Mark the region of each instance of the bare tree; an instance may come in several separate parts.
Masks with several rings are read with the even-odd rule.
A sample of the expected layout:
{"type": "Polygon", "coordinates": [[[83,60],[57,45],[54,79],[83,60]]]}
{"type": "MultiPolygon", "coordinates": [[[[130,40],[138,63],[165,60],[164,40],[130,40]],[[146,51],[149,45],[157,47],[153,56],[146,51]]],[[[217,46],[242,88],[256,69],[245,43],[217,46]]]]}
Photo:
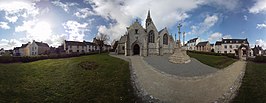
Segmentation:
{"type": "Polygon", "coordinates": [[[100,47],[100,51],[98,52],[101,52],[103,47],[105,43],[105,42],[109,41],[110,37],[108,35],[103,33],[99,33],[96,37],[96,44],[100,47]]]}

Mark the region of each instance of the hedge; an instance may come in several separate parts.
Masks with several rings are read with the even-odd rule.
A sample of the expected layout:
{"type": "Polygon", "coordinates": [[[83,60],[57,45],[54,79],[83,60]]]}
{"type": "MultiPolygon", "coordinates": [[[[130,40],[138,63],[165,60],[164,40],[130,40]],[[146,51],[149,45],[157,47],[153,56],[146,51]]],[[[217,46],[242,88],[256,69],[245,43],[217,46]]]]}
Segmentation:
{"type": "Polygon", "coordinates": [[[238,59],[237,55],[236,57],[234,53],[221,53],[209,52],[195,51],[190,51],[188,50],[187,52],[195,53],[200,54],[212,55],[217,56],[226,56],[230,58],[238,59]]]}
{"type": "Polygon", "coordinates": [[[80,53],[66,54],[55,54],[49,55],[33,56],[24,56],[20,57],[8,56],[1,56],[0,59],[0,63],[14,63],[21,62],[25,63],[30,62],[41,60],[48,59],[56,59],[63,58],[76,57],[80,56],[87,55],[97,54],[99,52],[92,52],[90,53],[86,53],[78,54],[80,53]]]}
{"type": "Polygon", "coordinates": [[[254,62],[265,63],[266,63],[266,56],[256,56],[253,60],[254,62]]]}

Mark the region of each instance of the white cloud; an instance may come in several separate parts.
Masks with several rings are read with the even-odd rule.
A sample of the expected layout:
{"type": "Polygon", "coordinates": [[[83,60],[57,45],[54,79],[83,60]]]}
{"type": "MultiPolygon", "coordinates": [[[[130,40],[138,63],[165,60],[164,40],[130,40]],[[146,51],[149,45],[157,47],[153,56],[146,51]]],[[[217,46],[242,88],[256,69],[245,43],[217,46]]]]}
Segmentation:
{"type": "Polygon", "coordinates": [[[207,15],[203,22],[198,24],[199,25],[192,25],[191,27],[192,31],[187,33],[190,34],[202,34],[206,32],[207,31],[217,23],[219,18],[218,17],[217,15],[211,15],[213,16],[207,15]]]}
{"type": "Polygon", "coordinates": [[[240,7],[240,3],[238,2],[241,0],[203,0],[207,5],[212,6],[217,8],[218,7],[224,9],[224,8],[228,10],[234,10],[239,7],[240,7]]]}
{"type": "Polygon", "coordinates": [[[222,36],[222,33],[218,32],[214,32],[216,33],[211,34],[208,39],[208,41],[213,42],[211,41],[221,40],[222,36]]]}
{"type": "Polygon", "coordinates": [[[88,8],[82,8],[78,9],[79,10],[75,13],[73,14],[76,16],[80,18],[86,18],[92,15],[94,15],[94,12],[88,8]]]}
{"type": "Polygon", "coordinates": [[[266,10],[266,0],[257,0],[255,4],[250,8],[249,7],[249,12],[252,13],[256,14],[261,12],[265,12],[266,10]]]}
{"type": "Polygon", "coordinates": [[[18,40],[14,39],[6,40],[8,39],[1,39],[0,43],[0,47],[5,49],[6,50],[13,49],[13,47],[21,46],[22,43],[18,40]]]}
{"type": "Polygon", "coordinates": [[[72,21],[70,20],[62,24],[66,30],[64,31],[68,33],[68,37],[67,39],[69,40],[82,41],[84,40],[85,32],[90,31],[89,28],[89,27],[88,23],[80,23],[76,21],[72,21]]]}
{"type": "Polygon", "coordinates": [[[24,1],[0,1],[0,11],[4,11],[5,13],[5,18],[10,22],[16,22],[19,17],[23,17],[26,18],[32,16],[30,17],[34,17],[39,14],[39,9],[35,7],[35,3],[34,2],[24,1]]]}
{"type": "Polygon", "coordinates": [[[17,21],[18,19],[18,17],[16,16],[10,16],[6,15],[5,17],[8,21],[13,23],[17,21]]]}
{"type": "Polygon", "coordinates": [[[249,18],[245,15],[243,16],[245,21],[249,20],[247,19],[249,18]]]}
{"type": "Polygon", "coordinates": [[[222,40],[222,38],[227,39],[231,39],[232,38],[231,35],[223,35],[223,34],[219,32],[214,32],[216,33],[211,34],[208,39],[208,41],[213,42],[220,40],[222,40]]]}
{"type": "Polygon", "coordinates": [[[0,22],[0,28],[5,29],[10,29],[10,27],[9,27],[7,22],[0,22]]]}
{"type": "Polygon", "coordinates": [[[265,41],[261,39],[257,40],[256,39],[255,45],[259,45],[260,46],[264,49],[266,49],[266,41],[265,41]]]}
{"type": "MultiPolygon", "coordinates": [[[[203,5],[207,5],[216,7],[220,7],[221,9],[225,8],[227,10],[233,10],[238,7],[239,3],[238,5],[239,0],[184,0],[144,0],[146,1],[140,0],[84,0],[85,3],[87,3],[91,4],[92,8],[92,9],[96,14],[101,16],[107,20],[112,20],[117,21],[114,23],[106,26],[109,32],[111,39],[116,39],[118,38],[125,33],[126,29],[126,27],[130,26],[134,18],[140,18],[142,19],[141,24],[143,25],[145,21],[147,14],[147,12],[150,8],[152,18],[156,26],[159,30],[165,27],[171,27],[180,22],[184,22],[184,20],[190,17],[190,16],[188,12],[193,10],[203,5]]],[[[101,29],[99,28],[99,30],[103,30],[101,29]]],[[[103,31],[98,31],[101,32],[103,31]]]]}
{"type": "Polygon", "coordinates": [[[255,28],[260,29],[266,28],[266,24],[262,23],[263,24],[257,24],[257,27],[255,28]]]}
{"type": "Polygon", "coordinates": [[[58,6],[62,8],[65,12],[69,12],[70,8],[70,7],[78,5],[77,3],[71,3],[69,2],[63,3],[58,0],[59,1],[52,1],[51,3],[55,5],[56,6],[58,6]]]}

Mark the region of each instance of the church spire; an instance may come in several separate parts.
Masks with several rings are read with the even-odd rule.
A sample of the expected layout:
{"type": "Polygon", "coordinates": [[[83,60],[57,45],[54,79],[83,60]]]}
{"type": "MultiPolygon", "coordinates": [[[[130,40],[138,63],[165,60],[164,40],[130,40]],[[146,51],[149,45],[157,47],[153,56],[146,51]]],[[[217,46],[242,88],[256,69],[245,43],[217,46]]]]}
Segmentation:
{"type": "Polygon", "coordinates": [[[146,27],[152,23],[152,20],[150,14],[150,10],[148,10],[148,14],[146,20],[146,27]]]}

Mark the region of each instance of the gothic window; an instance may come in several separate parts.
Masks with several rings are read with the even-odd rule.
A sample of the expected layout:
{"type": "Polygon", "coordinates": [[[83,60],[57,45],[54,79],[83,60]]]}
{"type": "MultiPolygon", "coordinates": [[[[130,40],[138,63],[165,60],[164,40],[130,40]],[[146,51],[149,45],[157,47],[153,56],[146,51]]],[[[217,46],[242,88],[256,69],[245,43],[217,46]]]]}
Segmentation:
{"type": "Polygon", "coordinates": [[[135,29],[135,34],[138,34],[138,29],[135,29]]]}
{"type": "Polygon", "coordinates": [[[166,34],[164,34],[163,39],[163,44],[168,45],[168,35],[166,34]]]}
{"type": "Polygon", "coordinates": [[[149,43],[154,43],[154,37],[155,39],[154,32],[152,29],[149,33],[149,38],[148,39],[149,43]]]}

